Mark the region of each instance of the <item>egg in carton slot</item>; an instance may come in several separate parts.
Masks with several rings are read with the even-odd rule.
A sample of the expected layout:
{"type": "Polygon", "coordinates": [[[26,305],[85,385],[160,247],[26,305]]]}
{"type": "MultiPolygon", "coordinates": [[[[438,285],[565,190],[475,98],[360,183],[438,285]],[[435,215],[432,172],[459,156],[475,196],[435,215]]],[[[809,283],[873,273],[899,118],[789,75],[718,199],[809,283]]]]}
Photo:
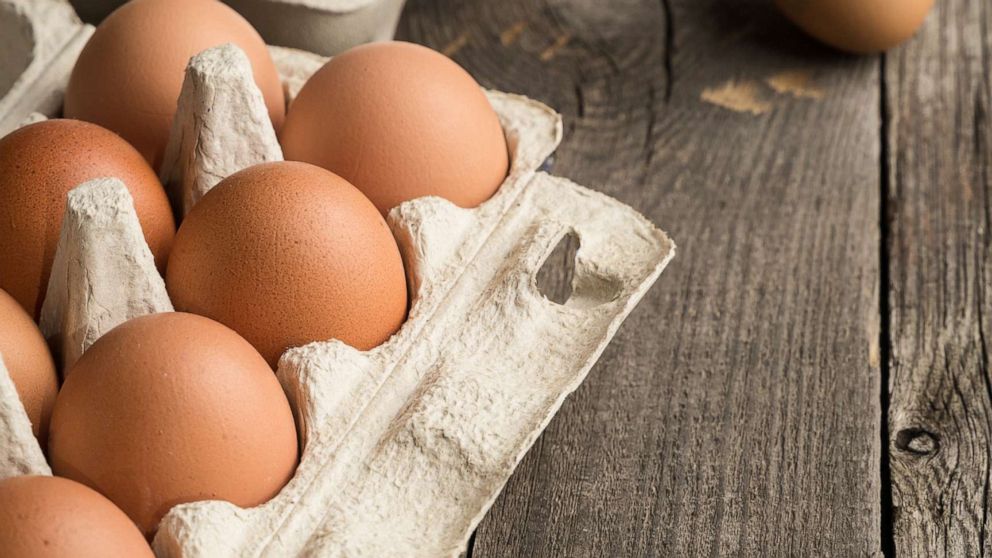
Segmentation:
{"type": "MultiPolygon", "coordinates": [[[[545,105],[518,95],[486,91],[504,131],[511,157],[510,173],[493,198],[470,210],[433,196],[404,202],[386,218],[403,254],[412,303],[407,321],[388,342],[364,353],[332,339],[288,350],[281,358],[276,373],[294,410],[303,453],[294,476],[273,500],[248,510],[218,500],[178,505],[165,516],[152,545],[161,557],[291,556],[458,556],[519,462],[571,392],[579,386],[620,325],[674,256],[675,246],[666,235],[634,210],[611,198],[538,170],[562,139],[562,119],[545,105]],[[578,238],[571,297],[560,305],[539,293],[536,276],[550,254],[566,235],[578,238]]],[[[119,179],[90,180],[70,192],[40,325],[64,366],[70,364],[101,335],[128,319],[173,308],[144,238],[129,193],[119,179]]],[[[231,44],[200,52],[189,64],[160,177],[184,213],[224,176],[257,163],[283,159],[246,55],[231,44]]],[[[0,368],[0,477],[51,473],[10,380],[0,368]]],[[[313,53],[270,47],[290,102],[308,77],[327,60],[313,53]]],[[[47,82],[55,98],[68,73],[47,82]]],[[[26,0],[0,0],[0,6],[23,5],[26,0]]],[[[13,106],[37,112],[28,101],[13,106]]],[[[13,116],[0,111],[0,123],[13,116]]],[[[39,94],[39,87],[18,90],[39,94]]]]}

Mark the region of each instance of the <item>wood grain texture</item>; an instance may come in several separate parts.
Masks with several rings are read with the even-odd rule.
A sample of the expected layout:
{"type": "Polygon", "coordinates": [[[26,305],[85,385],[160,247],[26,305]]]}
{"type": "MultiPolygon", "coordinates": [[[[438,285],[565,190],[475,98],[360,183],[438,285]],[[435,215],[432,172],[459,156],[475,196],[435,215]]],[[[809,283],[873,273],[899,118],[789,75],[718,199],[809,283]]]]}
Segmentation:
{"type": "Polygon", "coordinates": [[[880,409],[879,330],[880,70],[877,58],[857,59],[832,53],[800,35],[765,1],[531,0],[409,0],[399,37],[425,43],[454,57],[486,86],[525,94],[551,104],[565,115],[566,135],[554,171],[629,203],[668,231],[679,245],[679,255],[627,322],[597,366],[532,449],[475,535],[473,556],[872,555],[880,553],[880,409]],[[778,93],[765,82],[783,72],[806,73],[821,95],[778,93]]]}
{"type": "Polygon", "coordinates": [[[991,545],[989,509],[992,425],[992,386],[988,360],[992,313],[987,306],[992,296],[990,168],[992,157],[989,72],[992,67],[992,7],[984,0],[941,0],[917,39],[887,56],[886,69],[889,156],[888,197],[889,304],[891,308],[891,397],[889,422],[894,533],[897,556],[984,556],[991,545]]]}

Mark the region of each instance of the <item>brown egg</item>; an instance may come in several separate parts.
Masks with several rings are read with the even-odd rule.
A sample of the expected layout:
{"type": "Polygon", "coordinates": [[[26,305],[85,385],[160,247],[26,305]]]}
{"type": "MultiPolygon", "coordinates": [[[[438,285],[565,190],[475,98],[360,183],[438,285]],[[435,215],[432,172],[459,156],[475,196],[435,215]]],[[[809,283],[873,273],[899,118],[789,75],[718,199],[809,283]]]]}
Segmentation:
{"type": "Polygon", "coordinates": [[[76,558],[154,558],[151,548],[136,527],[125,514],[104,497],[87,487],[67,479],[43,476],[21,476],[0,481],[0,555],[11,558],[71,557],[76,558]]]}
{"type": "Polygon", "coordinates": [[[161,518],[176,504],[210,499],[225,500],[246,508],[259,505],[274,497],[293,475],[299,453],[293,415],[283,390],[266,362],[243,338],[217,322],[192,314],[164,313],[132,319],[102,336],[73,366],[56,401],[51,424],[49,452],[54,473],[86,484],[109,498],[131,518],[147,536],[153,535],[161,518]]]}
{"type": "Polygon", "coordinates": [[[101,23],[82,51],[73,70],[65,95],[64,112],[67,117],[95,122],[119,134],[134,145],[156,170],[160,167],[188,62],[191,57],[209,48],[232,42],[245,51],[252,65],[256,82],[264,96],[271,120],[278,131],[284,118],[285,104],[282,86],[275,66],[262,39],[250,24],[232,9],[215,0],[133,0],[116,10],[101,23]]]}
{"type": "Polygon", "coordinates": [[[176,309],[205,315],[229,326],[250,341],[274,368],[285,349],[333,337],[360,349],[371,349],[388,339],[406,319],[407,295],[404,270],[399,250],[384,220],[369,200],[343,179],[327,171],[305,163],[281,162],[254,166],[228,177],[201,199],[181,225],[169,264],[166,284],[176,309]]]}
{"type": "Polygon", "coordinates": [[[14,299],[4,291],[0,290],[0,355],[32,425],[32,431],[43,448],[46,444],[50,417],[58,389],[58,379],[54,363],[44,338],[32,319],[14,299]]]}
{"type": "Polygon", "coordinates": [[[776,0],[777,4],[787,17],[810,35],[838,49],[855,53],[875,53],[887,50],[901,43],[913,35],[922,24],[935,0],[776,0]]]}
{"type": "Polygon", "coordinates": [[[492,197],[508,173],[508,150],[498,117],[477,83],[467,72],[443,55],[422,46],[398,41],[359,46],[335,57],[310,78],[291,105],[280,138],[287,159],[312,163],[338,174],[361,190],[384,214],[403,201],[430,195],[442,197],[462,207],[474,207],[492,197]]]}
{"type": "Polygon", "coordinates": [[[155,174],[143,159],[128,143],[112,132],[93,124],[72,120],[50,120],[22,128],[0,139],[0,287],[8,292],[37,320],[40,313],[61,228],[68,192],[83,182],[100,177],[116,177],[124,182],[132,196],[146,240],[160,270],[164,268],[175,231],[173,214],[166,194],[155,174]]]}

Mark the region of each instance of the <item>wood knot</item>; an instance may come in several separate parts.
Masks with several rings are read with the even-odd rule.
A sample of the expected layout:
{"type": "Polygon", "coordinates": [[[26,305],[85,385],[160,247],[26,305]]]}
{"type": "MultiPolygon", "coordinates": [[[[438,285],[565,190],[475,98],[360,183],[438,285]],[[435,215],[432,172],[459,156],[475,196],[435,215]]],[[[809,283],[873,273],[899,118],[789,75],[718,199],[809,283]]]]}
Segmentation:
{"type": "Polygon", "coordinates": [[[939,449],[939,439],[937,435],[921,428],[907,428],[899,431],[896,436],[896,446],[899,450],[919,456],[934,455],[939,449]]]}

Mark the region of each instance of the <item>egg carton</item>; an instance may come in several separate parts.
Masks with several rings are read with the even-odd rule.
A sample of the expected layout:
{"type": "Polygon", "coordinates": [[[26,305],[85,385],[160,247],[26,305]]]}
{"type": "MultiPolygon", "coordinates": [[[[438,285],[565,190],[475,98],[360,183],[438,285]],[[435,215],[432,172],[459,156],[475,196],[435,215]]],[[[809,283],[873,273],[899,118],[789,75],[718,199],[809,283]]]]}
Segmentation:
{"type": "MultiPolygon", "coordinates": [[[[405,0],[222,0],[242,14],[259,32],[267,43],[301,49],[326,55],[332,55],[359,44],[391,39],[395,32],[405,0]]],[[[95,22],[101,20],[126,0],[71,0],[79,13],[86,21],[95,22]]]]}
{"type": "MultiPolygon", "coordinates": [[[[295,412],[302,450],[296,474],[275,498],[261,506],[246,510],[225,502],[201,502],[177,506],[163,520],[152,545],[159,557],[292,556],[458,556],[514,469],[569,394],[578,387],[620,325],[674,255],[675,246],[666,235],[632,209],[611,198],[538,170],[561,141],[561,118],[545,105],[518,95],[486,91],[505,131],[512,162],[507,180],[489,201],[467,210],[433,196],[405,202],[386,217],[404,258],[412,302],[408,320],[387,343],[364,353],[337,341],[317,342],[285,352],[276,373],[295,412]],[[550,301],[537,288],[536,275],[560,240],[571,234],[579,239],[571,296],[563,305],[550,301]]],[[[70,192],[42,318],[42,328],[64,366],[69,365],[99,336],[129,318],[173,308],[142,235],[128,191],[117,179],[89,181],[70,192]]],[[[223,177],[254,163],[282,158],[246,56],[229,44],[197,55],[190,63],[161,176],[182,208],[187,209],[223,177]]],[[[0,477],[50,472],[8,376],[0,369],[0,477]]],[[[290,102],[307,78],[327,60],[314,54],[274,47],[272,51],[290,102]]]]}

